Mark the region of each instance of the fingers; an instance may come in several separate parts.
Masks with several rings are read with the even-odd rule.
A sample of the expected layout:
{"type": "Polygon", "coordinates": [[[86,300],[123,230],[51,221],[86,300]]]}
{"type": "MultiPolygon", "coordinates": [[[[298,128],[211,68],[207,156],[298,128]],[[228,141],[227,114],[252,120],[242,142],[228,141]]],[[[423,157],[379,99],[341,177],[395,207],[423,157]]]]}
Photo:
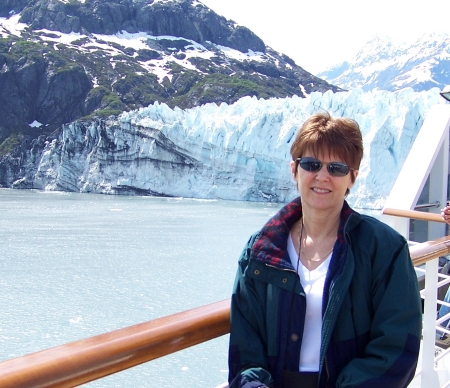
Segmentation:
{"type": "Polygon", "coordinates": [[[442,209],[441,210],[441,216],[446,223],[450,224],[450,205],[449,205],[442,209]]]}

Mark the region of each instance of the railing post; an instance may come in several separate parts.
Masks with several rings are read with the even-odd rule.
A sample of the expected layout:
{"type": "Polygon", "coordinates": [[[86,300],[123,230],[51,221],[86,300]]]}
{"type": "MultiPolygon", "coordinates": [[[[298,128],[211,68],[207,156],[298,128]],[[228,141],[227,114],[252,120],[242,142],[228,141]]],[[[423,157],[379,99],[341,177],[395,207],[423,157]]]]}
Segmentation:
{"type": "MultiPolygon", "coordinates": [[[[430,208],[429,212],[432,213],[439,214],[441,208],[445,207],[447,198],[448,177],[449,169],[449,137],[448,132],[445,132],[438,152],[431,171],[430,173],[429,196],[430,200],[435,200],[440,202],[440,207],[430,208]]],[[[436,239],[446,234],[446,225],[438,223],[428,223],[428,240],[436,239]]]]}
{"type": "Polygon", "coordinates": [[[426,262],[425,287],[423,291],[425,299],[424,307],[423,326],[422,360],[421,388],[436,388],[440,386],[438,375],[434,367],[435,361],[435,344],[436,322],[437,289],[438,277],[438,259],[434,259],[426,262]]]}

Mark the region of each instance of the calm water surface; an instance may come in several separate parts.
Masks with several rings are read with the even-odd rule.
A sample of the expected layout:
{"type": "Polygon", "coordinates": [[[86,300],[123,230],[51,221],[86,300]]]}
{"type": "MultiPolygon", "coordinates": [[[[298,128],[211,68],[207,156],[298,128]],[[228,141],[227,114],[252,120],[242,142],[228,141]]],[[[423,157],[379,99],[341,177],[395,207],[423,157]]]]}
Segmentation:
{"type": "MultiPolygon", "coordinates": [[[[0,361],[135,324],[224,299],[230,296],[239,254],[250,234],[259,228],[280,208],[281,204],[270,204],[166,198],[107,196],[87,194],[0,189],[0,239],[1,243],[0,276],[0,361]]],[[[91,387],[214,387],[227,380],[227,335],[217,339],[85,385],[91,387]]]]}
{"type": "MultiPolygon", "coordinates": [[[[199,200],[175,198],[108,196],[89,194],[0,189],[0,288],[2,292],[0,300],[0,360],[8,359],[229,298],[240,253],[250,234],[260,228],[282,205],[278,204],[199,200]]],[[[163,387],[212,388],[226,381],[228,335],[85,385],[91,387],[163,387]]]]}

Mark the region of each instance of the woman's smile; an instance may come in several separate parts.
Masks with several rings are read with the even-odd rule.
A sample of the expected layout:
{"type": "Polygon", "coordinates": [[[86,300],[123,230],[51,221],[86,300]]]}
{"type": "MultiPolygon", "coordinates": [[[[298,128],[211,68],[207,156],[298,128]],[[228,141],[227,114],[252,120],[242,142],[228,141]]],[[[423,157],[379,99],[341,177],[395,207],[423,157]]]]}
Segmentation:
{"type": "Polygon", "coordinates": [[[331,191],[332,190],[322,188],[314,187],[313,186],[312,190],[317,193],[322,194],[330,193],[331,191]]]}

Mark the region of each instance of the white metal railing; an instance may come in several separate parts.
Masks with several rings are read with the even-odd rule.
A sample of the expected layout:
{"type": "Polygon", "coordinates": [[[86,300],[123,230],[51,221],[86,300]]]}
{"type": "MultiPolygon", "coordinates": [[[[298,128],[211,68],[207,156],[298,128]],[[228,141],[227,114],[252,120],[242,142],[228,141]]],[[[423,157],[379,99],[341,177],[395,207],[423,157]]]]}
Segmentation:
{"type": "MultiPolygon", "coordinates": [[[[450,317],[450,313],[437,319],[437,313],[440,306],[445,305],[450,307],[450,303],[443,301],[447,289],[450,284],[450,276],[439,272],[439,258],[450,254],[450,241],[448,236],[437,240],[442,241],[442,246],[437,245],[430,248],[429,243],[435,242],[418,243],[410,242],[410,249],[421,289],[421,296],[424,300],[423,325],[422,337],[419,361],[415,376],[409,387],[414,388],[439,388],[450,387],[450,347],[444,346],[436,341],[437,336],[444,334],[450,335],[450,331],[439,325],[450,317]],[[427,249],[427,254],[420,254],[423,249],[427,249]]],[[[413,218],[444,223],[440,216],[422,212],[385,208],[382,213],[407,219],[413,218]]]]}
{"type": "MultiPolygon", "coordinates": [[[[449,170],[449,140],[450,118],[450,104],[433,106],[428,113],[387,200],[383,212],[382,220],[402,234],[406,239],[410,240],[410,221],[409,217],[414,218],[411,214],[406,214],[416,208],[420,196],[429,178],[428,202],[439,202],[440,206],[429,209],[430,221],[439,221],[440,208],[446,204],[449,170]],[[389,213],[385,210],[396,210],[389,213]],[[403,216],[397,213],[404,211],[403,216]]],[[[416,272],[421,276],[425,285],[421,292],[421,296],[424,300],[423,333],[421,348],[421,354],[415,378],[409,387],[432,388],[438,388],[450,387],[450,348],[446,349],[436,346],[436,332],[450,334],[439,325],[447,318],[437,319],[437,311],[439,306],[443,304],[443,293],[438,290],[443,287],[447,288],[450,283],[450,277],[439,273],[439,258],[435,258],[416,268],[416,272]]],[[[433,240],[446,234],[446,225],[438,222],[429,222],[427,226],[427,240],[433,240]]]]}
{"type": "Polygon", "coordinates": [[[443,328],[440,324],[445,320],[450,318],[450,313],[441,318],[437,319],[437,311],[439,306],[443,304],[450,306],[450,304],[443,302],[442,297],[438,297],[439,293],[439,288],[450,284],[450,276],[438,273],[438,257],[426,263],[424,268],[416,268],[416,271],[424,274],[425,287],[421,292],[421,296],[424,300],[423,331],[419,363],[415,377],[409,387],[432,388],[438,387],[442,388],[446,387],[450,387],[450,346],[446,349],[436,344],[437,334],[444,333],[450,336],[450,330],[443,328]]]}

